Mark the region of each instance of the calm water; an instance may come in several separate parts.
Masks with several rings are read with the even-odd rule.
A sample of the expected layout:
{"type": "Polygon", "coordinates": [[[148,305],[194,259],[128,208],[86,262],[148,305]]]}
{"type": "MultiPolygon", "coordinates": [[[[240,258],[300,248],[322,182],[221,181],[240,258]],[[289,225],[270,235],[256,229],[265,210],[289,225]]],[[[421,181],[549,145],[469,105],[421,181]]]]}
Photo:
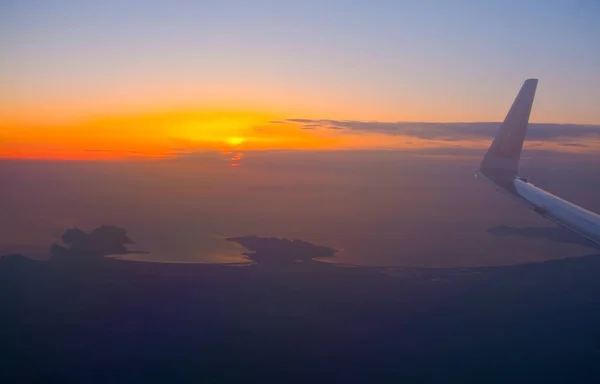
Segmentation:
{"type": "MultiPolygon", "coordinates": [[[[338,151],[334,152],[251,152],[238,156],[210,154],[175,160],[132,162],[42,162],[0,161],[0,210],[0,253],[17,252],[36,257],[47,257],[49,244],[60,241],[61,232],[74,226],[88,231],[102,224],[112,224],[125,228],[136,244],[130,248],[149,252],[131,258],[156,261],[233,263],[245,261],[240,246],[224,239],[228,237],[251,235],[300,239],[340,250],[333,262],[353,264],[442,267],[510,264],[592,254],[592,249],[492,189],[472,176],[479,162],[479,153],[460,156],[418,156],[392,151],[338,151]]],[[[600,200],[595,192],[600,185],[597,160],[573,155],[556,155],[539,152],[523,159],[525,171],[537,184],[595,211],[600,211],[600,200]]]]}

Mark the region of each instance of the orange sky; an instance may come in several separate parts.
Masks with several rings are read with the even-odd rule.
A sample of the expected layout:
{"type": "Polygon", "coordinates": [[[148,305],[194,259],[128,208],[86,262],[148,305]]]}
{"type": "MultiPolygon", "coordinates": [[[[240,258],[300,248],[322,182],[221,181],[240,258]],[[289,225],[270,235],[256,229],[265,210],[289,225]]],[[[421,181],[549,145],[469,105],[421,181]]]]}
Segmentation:
{"type": "Polygon", "coordinates": [[[110,159],[136,157],[162,158],[175,156],[179,153],[206,150],[220,151],[239,147],[248,150],[273,149],[307,149],[332,148],[338,140],[330,135],[317,135],[290,124],[269,124],[276,116],[258,113],[240,112],[207,111],[205,112],[183,112],[100,118],[60,125],[35,124],[31,123],[16,125],[3,124],[0,145],[0,157],[9,158],[97,159],[110,159]]]}
{"type": "MultiPolygon", "coordinates": [[[[444,147],[463,148],[487,148],[490,140],[461,140],[457,141],[427,140],[413,136],[395,135],[380,133],[351,132],[320,127],[313,129],[303,129],[301,124],[283,121],[281,116],[269,113],[216,111],[193,111],[117,116],[82,120],[77,122],[46,124],[31,122],[12,123],[5,120],[1,125],[0,148],[0,158],[85,160],[104,160],[144,158],[171,158],[182,154],[202,151],[231,152],[234,159],[241,151],[281,149],[315,150],[324,149],[405,149],[409,150],[444,147]]],[[[565,151],[582,151],[576,146],[558,147],[556,143],[528,141],[527,146],[565,151]]]]}

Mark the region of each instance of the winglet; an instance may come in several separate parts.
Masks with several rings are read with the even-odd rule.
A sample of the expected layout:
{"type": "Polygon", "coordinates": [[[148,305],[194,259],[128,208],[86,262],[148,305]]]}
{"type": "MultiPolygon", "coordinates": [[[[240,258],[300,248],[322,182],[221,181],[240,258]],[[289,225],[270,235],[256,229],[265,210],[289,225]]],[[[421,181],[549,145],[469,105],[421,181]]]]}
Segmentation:
{"type": "Polygon", "coordinates": [[[514,178],[518,173],[518,166],[524,140],[531,110],[537,86],[538,79],[527,79],[521,88],[487,153],[485,155],[480,167],[480,172],[485,176],[498,183],[504,183],[514,178]]]}

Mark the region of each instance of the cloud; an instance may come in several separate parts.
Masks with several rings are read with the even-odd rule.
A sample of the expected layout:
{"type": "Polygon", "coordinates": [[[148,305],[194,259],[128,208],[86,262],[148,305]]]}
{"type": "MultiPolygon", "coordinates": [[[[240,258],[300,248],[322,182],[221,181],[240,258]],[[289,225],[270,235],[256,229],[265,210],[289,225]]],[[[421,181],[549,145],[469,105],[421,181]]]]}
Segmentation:
{"type": "Polygon", "coordinates": [[[562,143],[559,145],[566,147],[574,147],[585,148],[589,147],[589,145],[581,143],[562,143]]]}
{"type": "Polygon", "coordinates": [[[301,129],[310,130],[318,128],[322,127],[321,126],[321,125],[317,123],[309,123],[311,124],[306,124],[302,125],[301,129]]]}
{"type": "Polygon", "coordinates": [[[86,149],[82,150],[85,152],[96,153],[114,153],[121,154],[125,153],[132,154],[143,154],[143,152],[138,150],[122,150],[108,149],[104,149],[98,148],[100,149],[86,149]]]}
{"type": "MultiPolygon", "coordinates": [[[[433,140],[454,141],[493,138],[501,124],[497,122],[451,123],[402,122],[357,121],[341,120],[315,120],[300,118],[286,119],[287,123],[297,123],[311,129],[322,128],[341,130],[352,133],[380,133],[390,135],[400,135],[413,137],[426,140],[433,140]]],[[[528,133],[528,140],[557,141],[565,139],[577,140],[586,139],[593,139],[600,140],[600,126],[594,125],[560,124],[542,123],[530,123],[528,133]]],[[[584,146],[579,143],[568,143],[562,145],[573,146],[584,146]]]]}
{"type": "Polygon", "coordinates": [[[274,121],[273,123],[289,122],[302,123],[318,123],[324,120],[316,120],[306,119],[296,118],[294,119],[288,119],[281,121],[274,121]]]}

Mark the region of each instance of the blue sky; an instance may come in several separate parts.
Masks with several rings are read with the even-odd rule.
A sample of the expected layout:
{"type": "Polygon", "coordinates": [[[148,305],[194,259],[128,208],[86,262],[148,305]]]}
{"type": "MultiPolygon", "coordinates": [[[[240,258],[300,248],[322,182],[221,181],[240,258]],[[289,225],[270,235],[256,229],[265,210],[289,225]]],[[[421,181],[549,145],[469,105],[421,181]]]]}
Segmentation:
{"type": "Polygon", "coordinates": [[[89,1],[3,1],[0,5],[0,33],[5,59],[0,68],[2,113],[22,113],[54,102],[63,115],[119,112],[129,110],[223,107],[281,111],[293,117],[423,121],[500,121],[524,78],[541,78],[532,121],[600,124],[600,3],[590,0],[568,1],[431,1],[89,1]]]}

